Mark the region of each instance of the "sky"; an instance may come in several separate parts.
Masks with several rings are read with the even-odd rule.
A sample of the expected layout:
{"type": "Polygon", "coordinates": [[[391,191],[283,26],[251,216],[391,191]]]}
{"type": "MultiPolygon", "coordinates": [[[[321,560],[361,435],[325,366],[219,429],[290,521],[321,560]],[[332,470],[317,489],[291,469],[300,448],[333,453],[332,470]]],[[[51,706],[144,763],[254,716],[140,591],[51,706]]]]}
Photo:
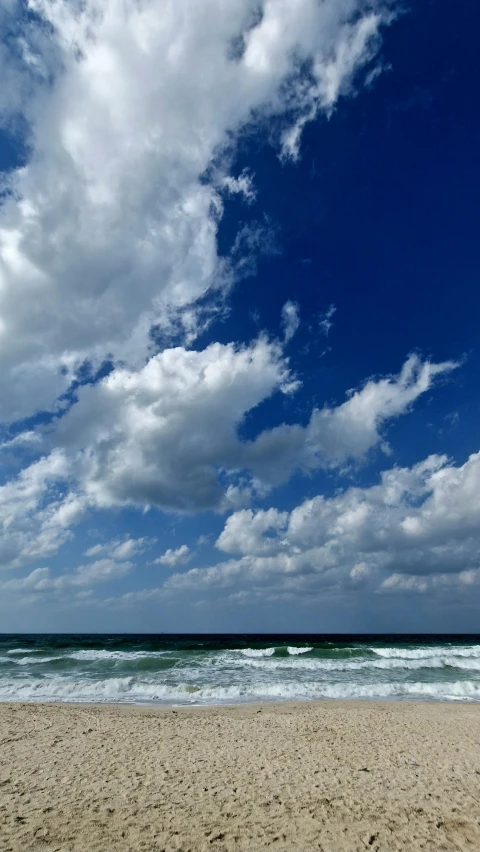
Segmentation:
{"type": "Polygon", "coordinates": [[[0,632],[473,632],[480,630],[479,256],[480,120],[478,109],[478,3],[462,0],[209,0],[3,0],[0,14],[0,632]]]}

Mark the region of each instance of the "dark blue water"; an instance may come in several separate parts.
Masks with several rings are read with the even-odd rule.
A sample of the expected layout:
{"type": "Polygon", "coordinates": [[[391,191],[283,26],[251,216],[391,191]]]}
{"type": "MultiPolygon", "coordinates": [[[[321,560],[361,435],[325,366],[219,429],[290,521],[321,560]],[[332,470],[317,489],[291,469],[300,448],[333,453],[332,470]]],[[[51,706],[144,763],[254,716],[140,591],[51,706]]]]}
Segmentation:
{"type": "Polygon", "coordinates": [[[480,701],[480,636],[422,635],[253,635],[101,635],[97,634],[57,635],[0,635],[0,701],[103,702],[174,704],[214,704],[258,701],[351,698],[480,701]]]}

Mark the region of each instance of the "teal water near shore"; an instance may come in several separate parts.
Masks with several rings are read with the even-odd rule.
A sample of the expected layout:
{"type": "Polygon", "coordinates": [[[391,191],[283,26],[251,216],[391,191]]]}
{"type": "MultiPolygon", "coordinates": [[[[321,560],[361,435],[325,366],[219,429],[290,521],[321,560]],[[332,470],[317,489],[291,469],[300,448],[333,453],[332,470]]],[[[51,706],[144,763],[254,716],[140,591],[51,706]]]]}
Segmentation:
{"type": "Polygon", "coordinates": [[[168,704],[218,704],[276,700],[337,699],[395,699],[461,701],[480,701],[480,636],[441,636],[221,635],[8,635],[0,635],[0,701],[93,702],[168,704]]]}

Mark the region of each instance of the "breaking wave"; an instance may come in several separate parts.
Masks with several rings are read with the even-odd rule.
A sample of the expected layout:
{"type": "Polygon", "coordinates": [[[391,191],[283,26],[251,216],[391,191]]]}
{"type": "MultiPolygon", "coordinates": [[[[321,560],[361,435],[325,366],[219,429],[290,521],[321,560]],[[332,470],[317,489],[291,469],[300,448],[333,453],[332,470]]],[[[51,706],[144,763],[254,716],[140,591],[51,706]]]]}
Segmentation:
{"type": "Polygon", "coordinates": [[[314,647],[302,647],[288,646],[287,649],[289,655],[293,655],[294,656],[304,654],[312,651],[314,647]]]}
{"type": "Polygon", "coordinates": [[[208,684],[202,685],[183,683],[169,685],[129,677],[125,678],[112,678],[96,681],[85,681],[69,679],[19,681],[13,680],[0,682],[0,699],[9,701],[80,702],[113,703],[217,704],[256,701],[326,699],[422,699],[456,701],[480,701],[480,683],[474,681],[399,683],[381,682],[374,684],[351,682],[340,684],[319,683],[315,681],[288,683],[278,682],[233,684],[224,686],[208,684]]]}
{"type": "Polygon", "coordinates": [[[9,655],[26,654],[34,654],[40,651],[45,650],[40,648],[13,648],[15,649],[10,649],[5,652],[9,655]]]}
{"type": "Polygon", "coordinates": [[[480,658],[480,645],[475,645],[466,647],[456,646],[434,646],[427,648],[403,648],[399,647],[381,648],[369,648],[373,653],[384,658],[413,659],[427,659],[433,657],[455,657],[480,658]]]}
{"type": "Polygon", "coordinates": [[[82,650],[66,655],[71,659],[81,661],[101,661],[105,660],[130,661],[142,659],[155,658],[161,657],[170,652],[167,651],[155,651],[151,652],[147,651],[121,651],[99,650],[82,650]]]}
{"type": "Polygon", "coordinates": [[[251,649],[253,648],[240,649],[240,654],[246,657],[256,658],[273,656],[275,652],[275,648],[273,646],[272,648],[262,649],[251,649]]]}
{"type": "Polygon", "coordinates": [[[345,637],[338,641],[326,637],[276,636],[172,637],[86,636],[0,636],[0,701],[91,702],[168,704],[211,704],[318,699],[351,699],[480,701],[480,637],[426,637],[415,640],[406,637],[345,637]]]}

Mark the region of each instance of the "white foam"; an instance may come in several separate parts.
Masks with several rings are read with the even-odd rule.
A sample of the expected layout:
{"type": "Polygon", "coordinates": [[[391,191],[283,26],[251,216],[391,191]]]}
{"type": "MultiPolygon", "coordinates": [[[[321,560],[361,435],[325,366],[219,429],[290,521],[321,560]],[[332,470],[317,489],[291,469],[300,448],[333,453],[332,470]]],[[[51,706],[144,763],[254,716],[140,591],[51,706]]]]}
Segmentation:
{"type": "Polygon", "coordinates": [[[0,699],[13,701],[143,703],[221,704],[253,701],[321,699],[387,699],[396,698],[480,701],[480,683],[476,681],[460,681],[449,683],[366,683],[352,682],[335,684],[318,682],[274,683],[234,684],[226,686],[210,685],[197,686],[184,683],[168,685],[146,679],[140,680],[133,678],[111,678],[98,681],[84,681],[65,678],[58,678],[50,680],[0,680],[0,699]]]}
{"type": "Polygon", "coordinates": [[[289,655],[295,656],[296,655],[300,655],[311,651],[314,649],[311,647],[300,647],[288,646],[287,650],[289,655]]]}
{"type": "Polygon", "coordinates": [[[377,655],[386,658],[411,659],[427,659],[431,657],[457,657],[480,658],[480,645],[462,647],[458,646],[434,646],[422,648],[416,648],[412,649],[396,647],[382,648],[369,648],[377,655]]]}
{"type": "Polygon", "coordinates": [[[68,653],[68,658],[80,661],[100,661],[104,660],[131,661],[146,658],[158,658],[170,652],[166,651],[157,651],[153,652],[143,651],[120,651],[98,650],[81,650],[77,652],[68,653]]]}
{"type": "Polygon", "coordinates": [[[43,650],[45,649],[31,648],[18,648],[14,649],[9,649],[6,653],[10,655],[23,654],[30,654],[35,653],[39,650],[43,650]]]}
{"type": "Polygon", "coordinates": [[[429,668],[455,668],[474,671],[480,671],[480,660],[474,659],[469,659],[446,656],[434,656],[422,658],[393,658],[370,661],[365,661],[360,665],[366,669],[370,666],[373,668],[386,670],[393,669],[400,669],[415,670],[429,668]]]}
{"type": "Polygon", "coordinates": [[[273,646],[272,648],[262,649],[249,649],[251,648],[244,649],[240,649],[240,653],[244,656],[253,658],[262,657],[268,657],[272,656],[275,652],[275,648],[273,646]]]}
{"type": "Polygon", "coordinates": [[[294,673],[308,670],[322,672],[353,672],[363,670],[405,670],[458,668],[463,670],[480,671],[480,660],[449,657],[433,657],[422,659],[399,659],[395,658],[379,659],[348,660],[315,658],[303,659],[295,657],[293,659],[285,658],[276,658],[275,660],[247,659],[238,660],[236,665],[265,671],[284,670],[294,673]]]}
{"type": "Polygon", "coordinates": [[[444,665],[449,667],[456,668],[473,671],[480,671],[480,660],[468,659],[462,659],[448,658],[444,661],[444,665]]]}
{"type": "Polygon", "coordinates": [[[350,699],[351,698],[376,699],[401,698],[443,700],[471,700],[480,701],[480,683],[472,681],[459,681],[455,682],[426,683],[416,682],[363,684],[355,683],[338,684],[329,686],[325,689],[325,697],[350,699]]]}

